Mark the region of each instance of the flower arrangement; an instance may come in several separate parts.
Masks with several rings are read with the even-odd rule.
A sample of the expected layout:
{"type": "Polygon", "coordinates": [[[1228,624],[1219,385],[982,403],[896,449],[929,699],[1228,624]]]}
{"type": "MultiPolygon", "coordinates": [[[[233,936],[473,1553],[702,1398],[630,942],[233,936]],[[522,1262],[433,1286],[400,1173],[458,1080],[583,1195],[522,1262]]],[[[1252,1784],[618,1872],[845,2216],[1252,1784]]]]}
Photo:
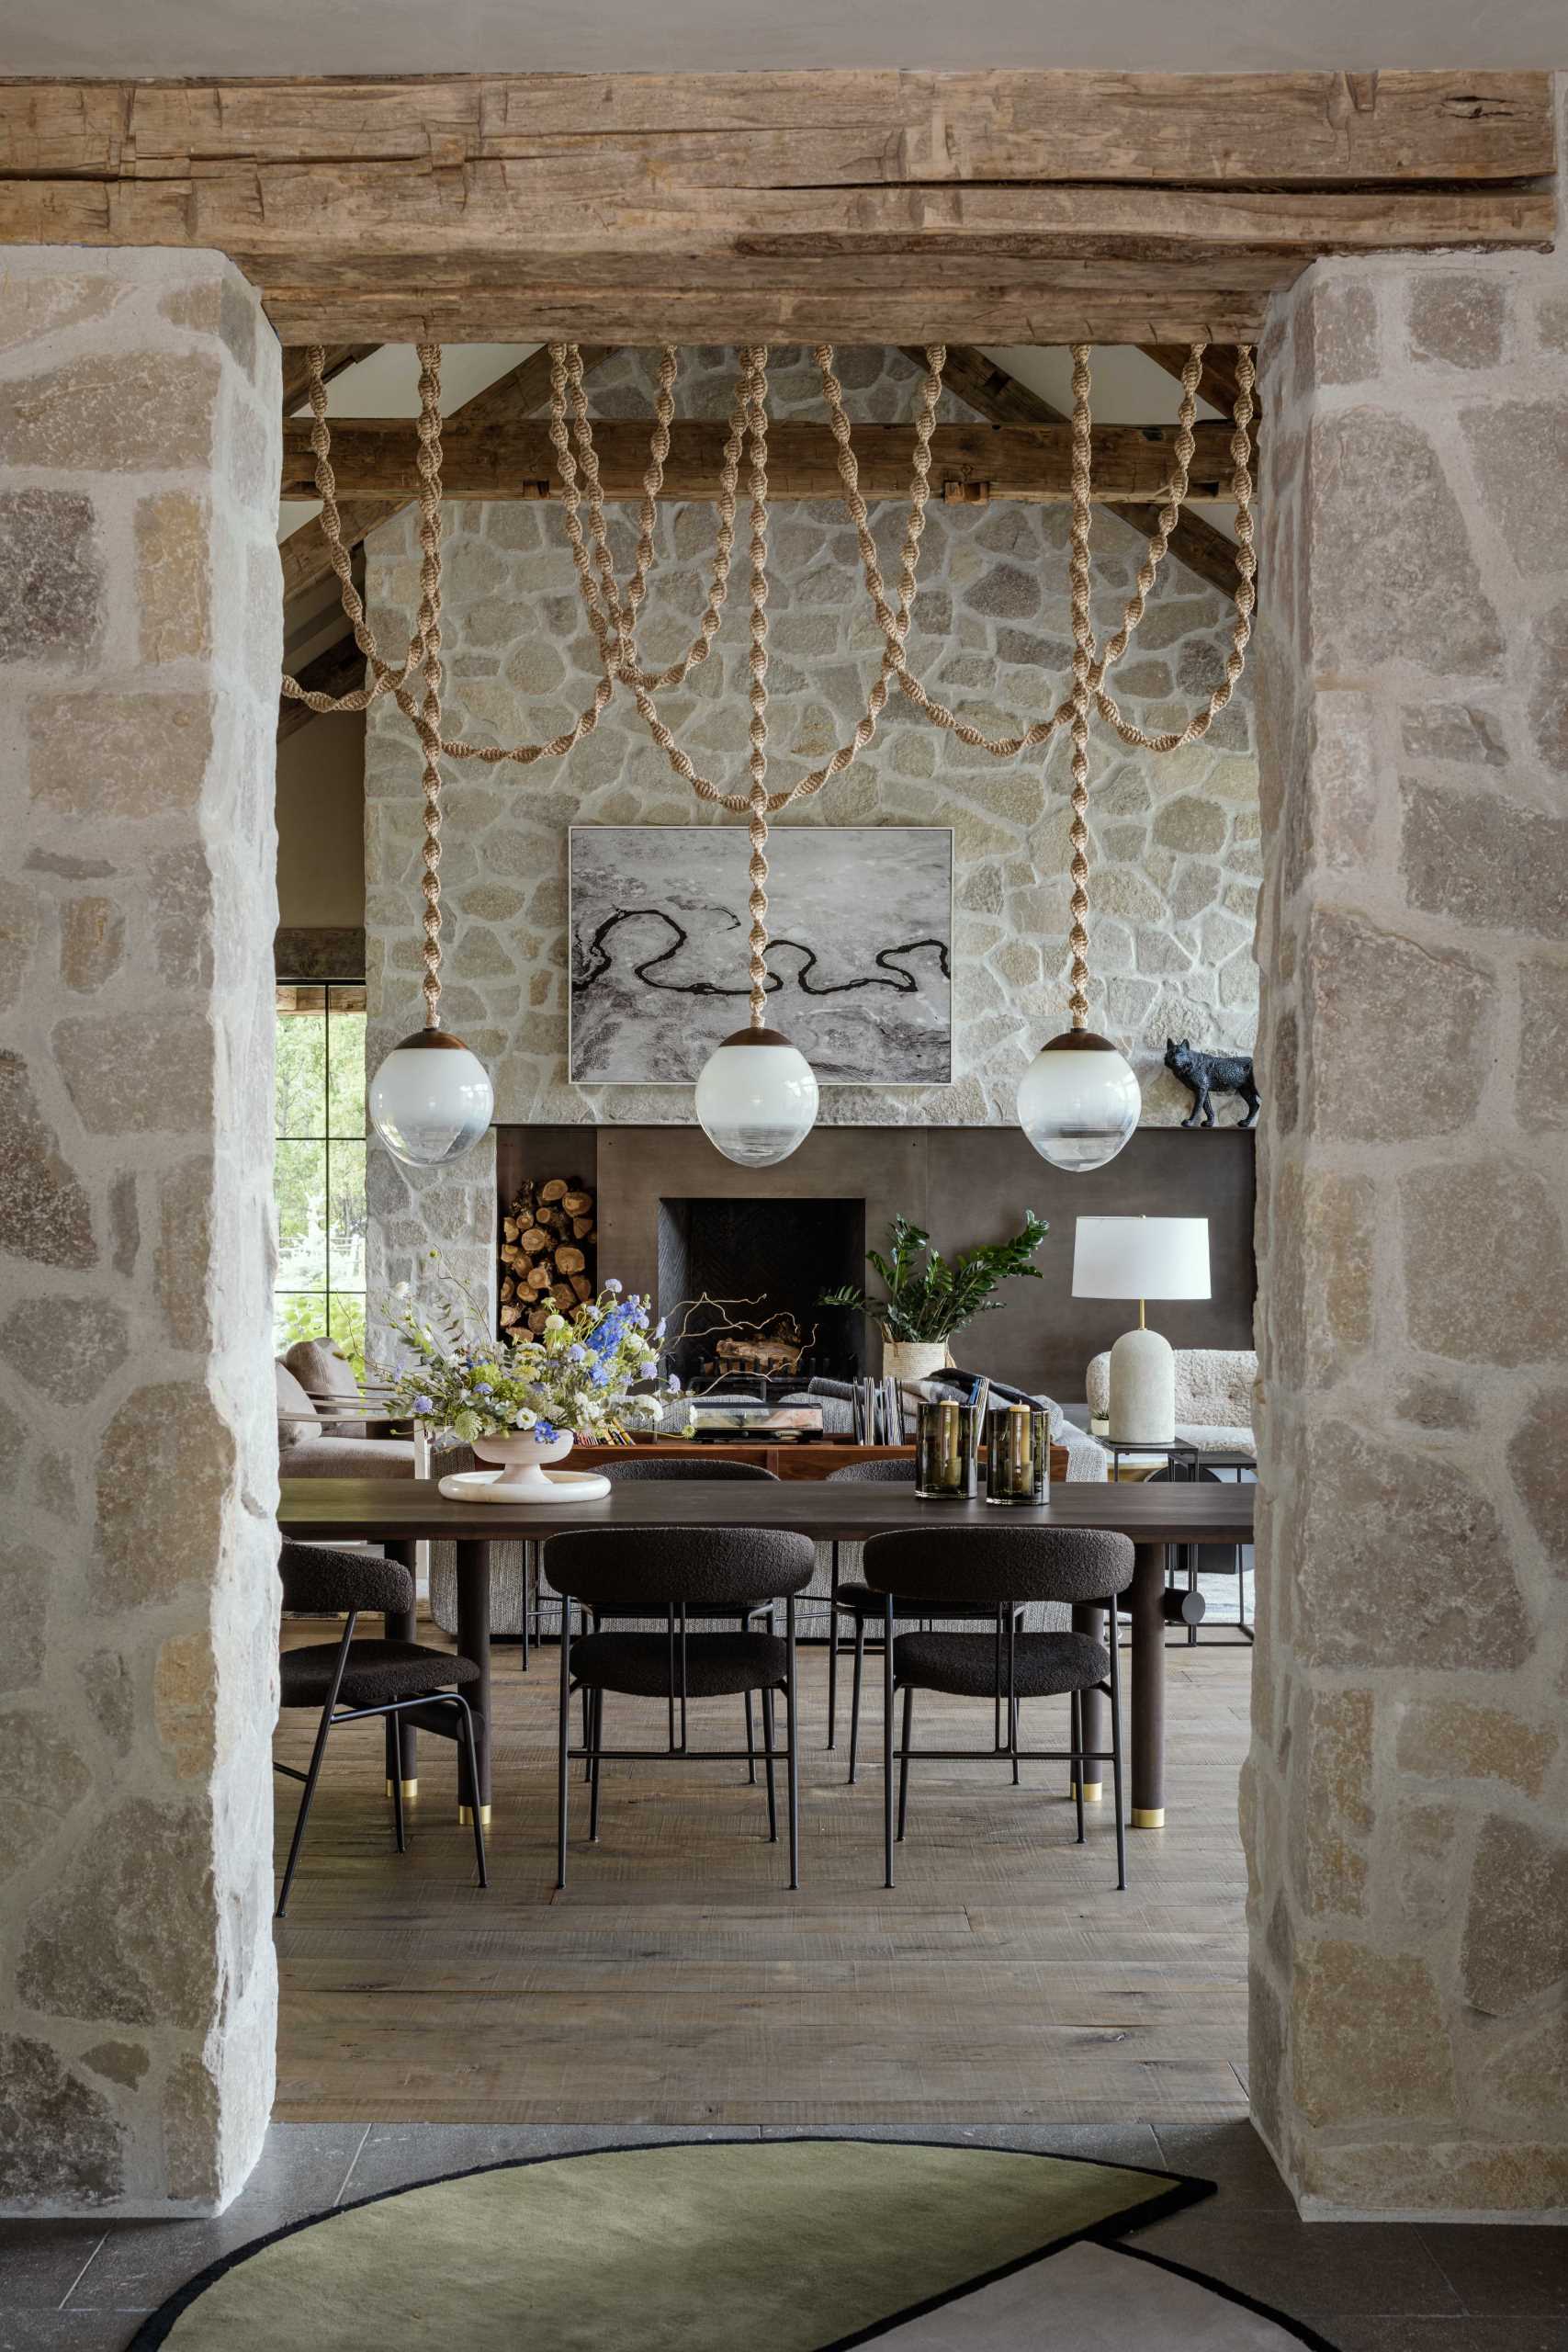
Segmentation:
{"type": "MultiPolygon", "coordinates": [[[[538,1334],[490,1336],[469,1291],[445,1271],[441,1281],[456,1306],[443,1303],[424,1311],[415,1306],[409,1283],[400,1283],[385,1311],[389,1328],[412,1360],[389,1374],[392,1410],[422,1420],[464,1442],[513,1434],[531,1434],[543,1447],[574,1436],[601,1442],[628,1442],[627,1420],[658,1416],[658,1396],[636,1386],[652,1377],[665,1325],[649,1331],[650,1302],[613,1280],[570,1313],[553,1313],[538,1334]]],[[[673,1394],[681,1385],[672,1374],[666,1386],[673,1394]]]]}

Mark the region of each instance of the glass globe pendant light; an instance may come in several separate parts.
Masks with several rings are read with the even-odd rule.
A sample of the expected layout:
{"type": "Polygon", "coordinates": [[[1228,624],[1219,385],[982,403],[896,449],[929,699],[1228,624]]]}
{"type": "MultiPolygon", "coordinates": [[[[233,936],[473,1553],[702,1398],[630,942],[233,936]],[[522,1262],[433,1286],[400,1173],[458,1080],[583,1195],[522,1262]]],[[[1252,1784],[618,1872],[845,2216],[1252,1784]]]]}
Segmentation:
{"type": "Polygon", "coordinates": [[[728,804],[749,810],[750,862],[750,1025],[727,1036],[709,1057],[696,1080],[695,1105],[698,1121],[716,1148],[739,1166],[766,1168],[788,1159],[812,1129],[819,1105],[818,1082],[807,1060],[784,1035],[765,1025],[768,803],[765,783],[767,762],[766,615],[767,504],[767,351],[756,345],[744,352],[748,379],[746,419],[750,446],[750,787],[747,801],[728,804]]]}
{"type": "Polygon", "coordinates": [[[426,638],[423,662],[424,687],[418,724],[424,752],[423,782],[425,831],[423,847],[424,1025],[391,1049],[372,1078],[367,1097],[371,1127],[392,1157],[407,1167],[437,1167],[470,1150],[489,1126],[495,1103],[492,1084],[481,1062],[459,1038],[440,1027],[441,950],[440,878],[441,761],[439,622],[426,638]]]}
{"type": "Polygon", "coordinates": [[[1135,1072],[1113,1043],[1088,1028],[1088,739],[1091,663],[1096,650],[1089,620],[1089,498],[1090,425],[1089,349],[1074,346],[1074,481],[1069,576],[1074,641],[1072,714],[1071,928],[1070,1027],[1042,1046],[1023,1076],[1017,1099],[1020,1125],[1034,1149],[1051,1164],[1068,1172],[1084,1172],[1105,1165],[1118,1154],[1136,1129],[1141,1113],[1141,1091],[1135,1072]]]}

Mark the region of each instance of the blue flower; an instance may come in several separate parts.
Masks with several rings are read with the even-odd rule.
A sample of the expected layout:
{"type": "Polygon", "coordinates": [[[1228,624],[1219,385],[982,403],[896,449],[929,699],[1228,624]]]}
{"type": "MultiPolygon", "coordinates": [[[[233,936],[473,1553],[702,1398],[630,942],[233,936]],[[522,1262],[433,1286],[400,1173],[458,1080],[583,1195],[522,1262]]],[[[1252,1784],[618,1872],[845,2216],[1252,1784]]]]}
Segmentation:
{"type": "Polygon", "coordinates": [[[613,1295],[619,1295],[623,1290],[623,1284],[619,1280],[612,1278],[605,1282],[604,1286],[606,1293],[613,1295]]]}
{"type": "Polygon", "coordinates": [[[536,1423],[531,1434],[538,1441],[546,1444],[555,1442],[560,1433],[557,1426],[549,1421],[540,1419],[536,1423]]]}
{"type": "Polygon", "coordinates": [[[594,1364],[590,1375],[591,1385],[597,1388],[603,1388],[611,1385],[615,1375],[612,1365],[602,1359],[594,1364]]]}
{"type": "Polygon", "coordinates": [[[566,1360],[570,1363],[581,1363],[587,1361],[589,1351],[582,1343],[574,1342],[566,1351],[566,1360]]]}
{"type": "Polygon", "coordinates": [[[667,1318],[661,1317],[654,1328],[653,1337],[662,1339],[666,1336],[667,1327],[667,1318]]]}
{"type": "Polygon", "coordinates": [[[667,1385],[668,1391],[671,1395],[680,1393],[682,1386],[681,1376],[671,1372],[668,1376],[667,1385]]]}
{"type": "Polygon", "coordinates": [[[414,1397],[412,1410],[417,1415],[427,1415],[434,1411],[434,1400],[429,1396],[423,1394],[414,1397]]]}
{"type": "Polygon", "coordinates": [[[489,1396],[494,1393],[491,1383],[477,1383],[475,1389],[476,1396],[489,1396]]]}

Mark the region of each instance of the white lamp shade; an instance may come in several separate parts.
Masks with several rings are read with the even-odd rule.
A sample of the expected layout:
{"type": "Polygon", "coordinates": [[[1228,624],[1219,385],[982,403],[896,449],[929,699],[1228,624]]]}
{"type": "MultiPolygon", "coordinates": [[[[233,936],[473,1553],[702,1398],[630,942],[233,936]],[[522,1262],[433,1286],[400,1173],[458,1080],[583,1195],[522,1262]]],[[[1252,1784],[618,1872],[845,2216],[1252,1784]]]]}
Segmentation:
{"type": "Polygon", "coordinates": [[[1205,1299],[1211,1296],[1208,1219],[1198,1217],[1080,1217],[1077,1219],[1072,1295],[1114,1299],[1205,1299]]]}
{"type": "Polygon", "coordinates": [[[368,1087],[368,1105],[372,1127],[393,1157],[407,1166],[435,1166],[455,1159],[473,1147],[490,1125],[494,1102],[492,1084],[481,1062],[461,1041],[442,1031],[426,1030],[404,1039],[383,1061],[368,1087]]]}
{"type": "Polygon", "coordinates": [[[1051,1164],[1070,1172],[1084,1172],[1106,1164],[1122,1148],[1137,1126],[1142,1106],[1138,1080],[1130,1064],[1108,1040],[1088,1032],[1068,1032],[1044,1045],[1028,1068],[1020,1085],[1017,1104],[1020,1125],[1035,1150],[1051,1164]]]}
{"type": "Polygon", "coordinates": [[[700,1125],[716,1148],[734,1163],[750,1167],[772,1166],[789,1157],[810,1131],[818,1114],[819,1096],[816,1078],[806,1057],[781,1034],[764,1029],[738,1032],[716,1047],[700,1072],[695,1090],[695,1107],[700,1125]]]}

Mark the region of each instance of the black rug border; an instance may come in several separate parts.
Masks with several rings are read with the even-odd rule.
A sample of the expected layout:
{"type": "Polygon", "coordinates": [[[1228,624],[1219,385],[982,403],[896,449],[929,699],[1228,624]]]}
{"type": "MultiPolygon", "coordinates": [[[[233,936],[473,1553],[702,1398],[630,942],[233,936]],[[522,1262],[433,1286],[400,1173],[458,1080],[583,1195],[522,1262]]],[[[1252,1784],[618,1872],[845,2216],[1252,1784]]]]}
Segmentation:
{"type": "Polygon", "coordinates": [[[1341,2352],[1341,2348],[1306,2324],[1205,2272],[1149,2249],[1117,2244],[1113,2249],[1118,2255],[1142,2262],[1203,2286],[1217,2297],[1272,2322],[1313,2352],[1341,2352]]]}
{"type": "Polygon", "coordinates": [[[1171,2182],[1169,2188],[1118,2215],[1053,2239],[1010,2262],[966,2279],[959,2287],[905,2308],[893,2317],[819,2346],[816,2352],[844,2352],[1030,2266],[1084,2239],[1113,2245],[1123,2230],[1145,2226],[1215,2194],[1219,2185],[1197,2176],[1173,2173],[1171,2167],[1131,2165],[1051,2150],[1003,2148],[990,2143],[876,2139],[854,2133],[797,2133],[770,2143],[742,2138],[621,2143],[564,2154],[515,2157],[429,2177],[301,2216],[232,2250],[206,2266],[146,2318],[128,2345],[125,2352],[157,2352],[180,2317],[228,2272],[286,2239],[349,2214],[426,2188],[490,2174],[620,2154],[657,2154],[672,2147],[776,2144],[918,2146],[953,2152],[979,2152],[1077,2164],[1171,2182]]]}

